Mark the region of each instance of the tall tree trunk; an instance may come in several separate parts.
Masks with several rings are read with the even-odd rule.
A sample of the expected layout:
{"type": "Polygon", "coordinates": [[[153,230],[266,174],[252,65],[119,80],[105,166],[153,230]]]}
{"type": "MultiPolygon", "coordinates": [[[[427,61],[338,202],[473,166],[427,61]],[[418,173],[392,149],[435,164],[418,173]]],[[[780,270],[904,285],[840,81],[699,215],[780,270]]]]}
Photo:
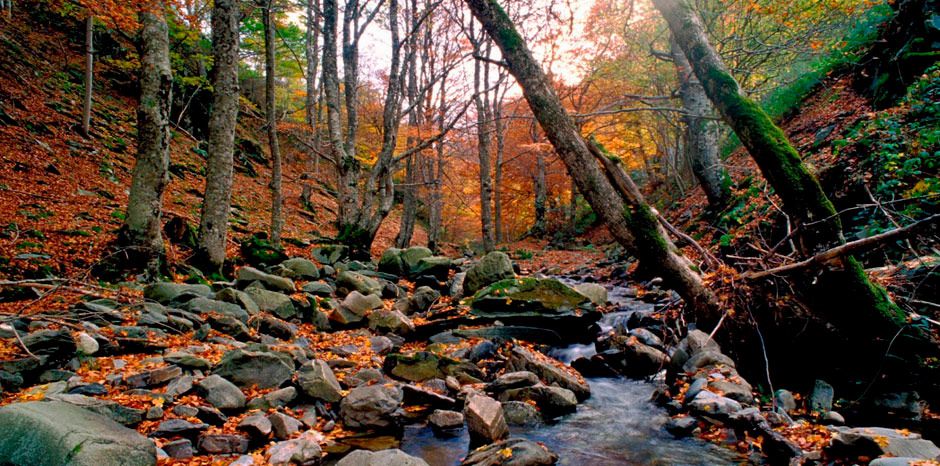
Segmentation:
{"type": "Polygon", "coordinates": [[[545,158],[542,150],[536,149],[536,172],[533,178],[535,197],[534,202],[535,220],[531,232],[533,236],[540,237],[544,235],[546,231],[546,206],[547,198],[546,169],[545,158]]]}
{"type": "MultiPolygon", "coordinates": [[[[486,90],[489,85],[489,64],[481,60],[476,60],[474,66],[474,77],[475,103],[477,114],[477,131],[480,189],[482,245],[485,252],[492,252],[495,248],[495,242],[493,233],[492,204],[492,188],[489,129],[491,120],[489,113],[488,94],[486,90]]],[[[484,57],[488,57],[490,45],[487,45],[484,57]]],[[[482,47],[476,46],[478,54],[482,47]]]]}
{"type": "Polygon", "coordinates": [[[85,39],[86,37],[86,65],[84,83],[84,95],[82,119],[82,132],[84,137],[90,137],[90,128],[93,92],[94,70],[94,50],[93,46],[94,32],[94,17],[90,11],[86,21],[85,39]]]}
{"type": "Polygon", "coordinates": [[[267,0],[264,11],[265,74],[265,96],[267,132],[272,163],[272,176],[270,184],[272,204],[271,213],[270,240],[274,246],[279,246],[284,222],[283,214],[282,177],[282,163],[278,140],[277,127],[275,74],[276,60],[275,27],[273,8],[274,0],[267,0]]]}
{"type": "Polygon", "coordinates": [[[495,0],[464,0],[470,9],[499,47],[509,70],[516,78],[533,113],[575,180],[581,192],[601,218],[605,221],[614,237],[648,269],[659,273],[697,311],[697,315],[707,324],[716,323],[719,309],[717,299],[704,285],[699,275],[692,270],[690,263],[679,255],[677,249],[663,233],[653,210],[646,204],[638,190],[626,176],[629,192],[619,192],[598,162],[591,146],[579,133],[574,122],[564,109],[548,78],[532,55],[509,17],[495,0]]]}
{"type": "MultiPolygon", "coordinates": [[[[409,28],[410,32],[408,42],[409,52],[407,58],[407,84],[406,93],[411,110],[408,115],[408,123],[411,129],[407,141],[407,147],[411,148],[418,144],[418,137],[413,133],[423,123],[422,118],[423,107],[419,104],[418,79],[418,58],[417,54],[419,21],[417,7],[417,0],[411,0],[410,12],[411,20],[409,28]]],[[[406,248],[410,245],[414,232],[418,208],[417,175],[420,154],[415,154],[406,161],[406,180],[403,192],[402,215],[395,243],[398,248],[406,248]]]]}
{"type": "MultiPolygon", "coordinates": [[[[446,147],[443,140],[436,143],[434,161],[432,171],[432,182],[430,199],[429,214],[428,248],[436,252],[440,247],[442,233],[443,209],[443,179],[446,147]]],[[[438,116],[438,128],[442,133],[446,127],[447,105],[447,81],[448,75],[446,71],[442,77],[439,89],[438,116]]]]}
{"type": "MultiPolygon", "coordinates": [[[[724,119],[733,129],[783,203],[783,209],[798,229],[799,248],[804,255],[810,255],[844,243],[839,216],[816,178],[806,167],[784,133],[757,104],[743,95],[737,83],[709,42],[701,21],[686,0],[654,0],[654,4],[666,19],[675,39],[686,55],[709,97],[724,119]]],[[[804,276],[800,287],[814,308],[831,315],[852,330],[866,334],[877,333],[887,337],[906,324],[905,315],[888,297],[884,290],[870,282],[861,265],[854,257],[846,257],[841,263],[820,271],[818,276],[804,276]]]]}
{"type": "Polygon", "coordinates": [[[133,172],[124,231],[126,244],[137,248],[145,259],[148,279],[156,279],[164,253],[164,247],[161,231],[162,197],[168,180],[169,150],[169,116],[171,103],[172,79],[169,52],[168,28],[165,19],[164,2],[157,0],[146,4],[140,14],[141,28],[139,39],[140,67],[140,99],[137,112],[138,127],[137,156],[133,172]]]}
{"type": "Polygon", "coordinates": [[[494,213],[493,220],[495,231],[494,239],[498,243],[505,241],[502,218],[502,190],[503,164],[505,153],[505,139],[506,123],[502,117],[502,98],[494,98],[494,109],[493,113],[496,144],[496,155],[493,188],[494,213]]]}
{"type": "MultiPolygon", "coordinates": [[[[719,130],[715,122],[709,120],[713,112],[713,107],[703,87],[695,75],[682,49],[672,40],[671,49],[673,60],[676,67],[680,86],[679,92],[686,115],[682,118],[686,124],[686,156],[693,174],[705,193],[710,207],[715,211],[721,211],[727,204],[731,195],[729,178],[719,157],[719,130]]],[[[681,179],[681,164],[676,163],[677,180],[681,179]]]]}
{"type": "Polygon", "coordinates": [[[206,271],[212,273],[219,273],[224,265],[232,191],[234,143],[238,114],[239,83],[238,78],[239,50],[239,25],[240,17],[239,0],[214,0],[211,16],[212,30],[212,48],[213,66],[211,72],[211,79],[213,90],[212,111],[209,117],[208,128],[207,166],[205,194],[202,208],[195,263],[206,271]]]}
{"type": "Polygon", "coordinates": [[[306,120],[311,132],[311,143],[315,150],[308,152],[305,165],[305,172],[302,176],[303,184],[301,199],[302,206],[312,212],[313,208],[312,196],[313,192],[312,184],[318,171],[319,166],[320,134],[318,129],[319,121],[319,109],[317,104],[319,93],[317,82],[319,63],[319,55],[317,51],[319,47],[320,25],[320,9],[319,0],[306,0],[306,29],[305,38],[306,80],[305,110],[306,120]]]}

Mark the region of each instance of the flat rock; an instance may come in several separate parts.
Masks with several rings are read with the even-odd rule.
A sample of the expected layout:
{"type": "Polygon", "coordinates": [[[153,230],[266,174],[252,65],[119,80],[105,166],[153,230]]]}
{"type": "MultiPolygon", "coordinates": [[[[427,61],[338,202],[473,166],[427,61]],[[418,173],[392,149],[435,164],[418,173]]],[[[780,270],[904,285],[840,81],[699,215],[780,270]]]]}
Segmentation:
{"type": "Polygon", "coordinates": [[[236,385],[217,374],[214,374],[196,383],[197,389],[204,398],[211,404],[219,409],[239,409],[244,407],[246,403],[246,397],[236,385]]]}
{"type": "Polygon", "coordinates": [[[373,452],[365,450],[356,450],[344,457],[336,463],[336,466],[428,466],[428,463],[421,459],[407,454],[398,449],[391,449],[373,452]]]}
{"type": "Polygon", "coordinates": [[[273,444],[267,448],[266,453],[268,463],[275,466],[281,466],[295,464],[308,466],[320,464],[322,453],[316,433],[310,432],[306,432],[299,437],[294,439],[280,442],[273,444]]]}
{"type": "Polygon", "coordinates": [[[572,391],[580,402],[590,397],[590,386],[577,375],[552,363],[547,356],[542,355],[520,346],[515,346],[511,352],[507,370],[516,371],[528,371],[535,374],[548,385],[556,385],[572,391]]]}
{"type": "Polygon", "coordinates": [[[293,359],[287,354],[279,352],[253,351],[241,349],[235,349],[224,354],[218,365],[213,369],[213,373],[225,378],[240,387],[246,388],[254,386],[260,388],[270,388],[279,387],[293,375],[294,369],[293,359]]]}
{"type": "Polygon", "coordinates": [[[462,461],[461,466],[495,466],[499,465],[514,466],[547,466],[557,464],[558,456],[550,451],[543,445],[523,439],[509,439],[504,441],[494,443],[473,451],[462,461]]]}
{"type": "Polygon", "coordinates": [[[871,458],[882,456],[905,457],[918,458],[922,460],[929,459],[937,459],[940,455],[940,449],[933,442],[924,439],[918,434],[894,429],[878,427],[860,427],[856,428],[840,427],[831,427],[834,434],[830,448],[833,453],[840,456],[857,457],[863,456],[871,458]]]}
{"type": "Polygon", "coordinates": [[[237,275],[236,285],[240,287],[246,286],[254,282],[260,282],[268,289],[274,291],[280,291],[289,293],[293,293],[296,287],[293,281],[288,278],[266,273],[252,267],[246,266],[239,269],[237,275]]]}

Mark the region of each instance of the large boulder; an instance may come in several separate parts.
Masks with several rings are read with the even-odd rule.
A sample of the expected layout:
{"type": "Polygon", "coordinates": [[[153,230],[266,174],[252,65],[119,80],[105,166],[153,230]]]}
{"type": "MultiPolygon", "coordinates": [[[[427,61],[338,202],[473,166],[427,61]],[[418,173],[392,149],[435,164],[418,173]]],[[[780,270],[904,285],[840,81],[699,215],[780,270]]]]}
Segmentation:
{"type": "Polygon", "coordinates": [[[304,393],[313,398],[328,402],[334,402],[339,401],[342,397],[342,390],[332,370],[325,361],[319,360],[313,360],[304,364],[298,372],[298,385],[304,393]]]}
{"type": "Polygon", "coordinates": [[[428,466],[428,464],[422,459],[409,455],[398,449],[390,449],[372,452],[367,450],[356,450],[347,455],[335,464],[337,466],[428,466]]]}
{"type": "Polygon", "coordinates": [[[340,414],[346,427],[354,429],[386,429],[398,427],[398,412],[403,399],[403,392],[397,385],[377,384],[376,385],[362,386],[352,389],[346,397],[341,401],[340,414]]]}
{"type": "Polygon", "coordinates": [[[460,374],[466,374],[478,378],[483,376],[476,366],[468,362],[456,360],[429,352],[423,351],[410,354],[394,353],[386,356],[383,367],[385,373],[401,379],[413,382],[421,382],[432,379],[443,379],[449,376],[456,376],[460,374]]]}
{"type": "Polygon", "coordinates": [[[411,247],[401,252],[400,255],[402,262],[404,272],[409,274],[417,267],[420,260],[432,256],[433,254],[431,250],[425,247],[411,247]]]}
{"type": "Polygon", "coordinates": [[[507,438],[509,433],[502,406],[499,401],[481,394],[471,394],[467,399],[463,411],[471,441],[471,445],[484,445],[507,438]]]}
{"type": "Polygon", "coordinates": [[[12,404],[0,409],[0,464],[25,465],[76,465],[99,466],[117,464],[132,466],[156,465],[156,449],[152,442],[135,431],[127,428],[106,417],[67,403],[53,401],[49,402],[32,402],[12,404]]]}
{"type": "Polygon", "coordinates": [[[592,338],[596,332],[591,329],[601,316],[589,299],[556,279],[519,278],[499,281],[477,292],[473,297],[471,313],[478,317],[498,320],[508,325],[521,325],[554,330],[574,340],[586,340],[592,338]]]}
{"type": "Polygon", "coordinates": [[[406,272],[401,255],[403,250],[396,248],[388,248],[383,253],[378,263],[378,271],[398,276],[402,275],[406,272]]]}
{"type": "Polygon", "coordinates": [[[463,287],[464,295],[471,296],[481,289],[501,280],[510,279],[515,277],[511,260],[507,254],[499,251],[493,251],[486,255],[477,263],[468,270],[463,281],[463,287]]]}
{"type": "Polygon", "coordinates": [[[336,286],[339,288],[345,288],[347,292],[356,291],[364,295],[371,295],[369,294],[381,295],[383,287],[379,281],[375,279],[353,271],[343,271],[336,277],[336,286]]]}
{"type": "Polygon", "coordinates": [[[587,297],[596,305],[605,305],[608,301],[608,290],[604,286],[594,283],[582,283],[574,285],[573,288],[578,292],[587,297]]]}
{"type": "Polygon", "coordinates": [[[831,452],[837,456],[874,458],[880,456],[906,457],[924,460],[935,460],[940,458],[940,449],[933,442],[923,439],[920,434],[901,430],[877,427],[864,427],[858,428],[832,427],[833,436],[830,448],[831,452]]]}
{"type": "Polygon", "coordinates": [[[541,354],[520,346],[515,346],[511,352],[507,370],[514,371],[528,371],[534,373],[547,384],[554,385],[567,389],[573,392],[580,402],[590,397],[590,385],[572,370],[541,354]]]}
{"type": "Polygon", "coordinates": [[[292,258],[285,261],[280,264],[281,272],[280,270],[281,275],[290,278],[295,278],[305,280],[315,280],[320,278],[320,274],[316,265],[310,260],[302,258],[292,258]]]}
{"type": "Polygon", "coordinates": [[[410,275],[414,277],[431,276],[438,280],[443,281],[447,279],[453,266],[453,261],[449,258],[442,256],[433,256],[420,259],[416,266],[410,269],[410,275]]]}
{"type": "Polygon", "coordinates": [[[572,391],[559,387],[540,384],[534,386],[507,390],[501,394],[499,398],[501,402],[512,401],[534,402],[542,414],[547,418],[552,418],[571,413],[577,409],[578,400],[572,391]]]}
{"type": "Polygon", "coordinates": [[[213,373],[223,377],[241,387],[247,388],[255,386],[262,389],[279,387],[292,376],[294,369],[293,361],[288,354],[277,352],[251,351],[243,349],[235,349],[224,354],[218,365],[214,368],[213,373]]]}
{"type": "Polygon", "coordinates": [[[544,445],[524,439],[510,439],[494,443],[473,451],[462,461],[461,466],[548,466],[556,464],[558,460],[558,456],[547,449],[544,445]]]}

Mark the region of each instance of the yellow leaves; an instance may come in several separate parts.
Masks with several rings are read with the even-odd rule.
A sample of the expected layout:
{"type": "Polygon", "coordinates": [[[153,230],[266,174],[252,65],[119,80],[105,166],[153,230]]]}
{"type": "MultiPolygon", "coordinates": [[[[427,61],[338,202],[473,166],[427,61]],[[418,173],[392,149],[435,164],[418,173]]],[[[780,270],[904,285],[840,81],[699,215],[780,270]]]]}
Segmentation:
{"type": "Polygon", "coordinates": [[[512,458],[513,454],[512,450],[509,448],[505,448],[501,450],[500,449],[499,454],[505,459],[507,459],[512,458]]]}

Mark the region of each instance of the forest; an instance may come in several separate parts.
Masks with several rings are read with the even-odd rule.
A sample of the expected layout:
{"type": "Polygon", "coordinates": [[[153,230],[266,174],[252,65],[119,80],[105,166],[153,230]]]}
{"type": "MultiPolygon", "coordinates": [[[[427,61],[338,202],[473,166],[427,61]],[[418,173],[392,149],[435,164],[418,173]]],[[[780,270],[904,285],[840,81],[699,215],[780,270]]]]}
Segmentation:
{"type": "Polygon", "coordinates": [[[0,466],[223,465],[449,466],[632,465],[940,465],[940,0],[0,0],[0,466]]]}

